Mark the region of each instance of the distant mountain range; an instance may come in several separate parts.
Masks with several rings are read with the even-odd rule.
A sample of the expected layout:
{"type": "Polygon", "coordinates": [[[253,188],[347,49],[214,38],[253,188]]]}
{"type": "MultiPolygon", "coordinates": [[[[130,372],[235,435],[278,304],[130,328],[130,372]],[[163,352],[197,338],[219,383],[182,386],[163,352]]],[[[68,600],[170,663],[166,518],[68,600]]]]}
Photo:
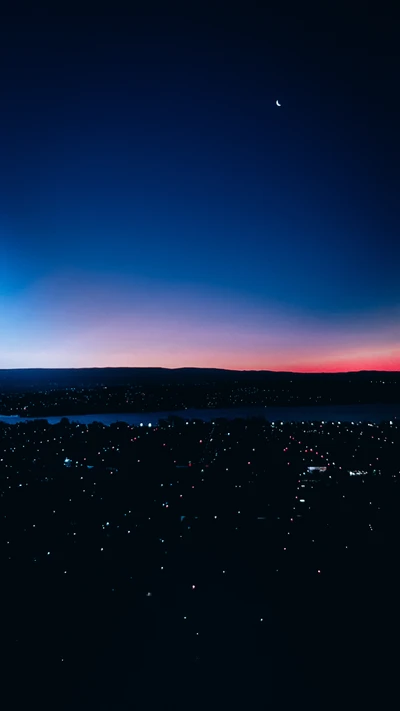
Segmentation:
{"type": "Polygon", "coordinates": [[[315,383],[316,380],[332,385],[349,381],[362,383],[372,380],[385,380],[387,384],[400,382],[400,371],[363,371],[344,373],[300,373],[267,371],[240,371],[211,368],[141,368],[137,367],[123,368],[52,368],[0,369],[0,391],[37,389],[42,388],[95,387],[101,385],[105,386],[179,384],[191,385],[208,383],[223,384],[235,383],[242,384],[260,384],[264,382],[274,382],[307,381],[315,383]]]}

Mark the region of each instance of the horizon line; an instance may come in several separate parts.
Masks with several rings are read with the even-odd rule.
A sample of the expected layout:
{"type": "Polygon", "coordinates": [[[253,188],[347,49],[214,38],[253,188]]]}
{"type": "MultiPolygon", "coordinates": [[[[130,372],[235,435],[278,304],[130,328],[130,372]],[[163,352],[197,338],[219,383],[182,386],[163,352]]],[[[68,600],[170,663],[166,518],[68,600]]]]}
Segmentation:
{"type": "Polygon", "coordinates": [[[218,371],[222,372],[255,373],[267,373],[297,375],[322,375],[345,374],[372,373],[400,373],[400,370],[378,369],[342,370],[329,370],[325,371],[301,370],[297,371],[287,370],[256,369],[252,368],[246,369],[213,367],[191,366],[172,367],[160,366],[88,366],[78,367],[53,366],[49,367],[26,367],[0,368],[0,372],[21,371],[41,371],[62,370],[69,371],[73,370],[77,371],[90,370],[164,370],[168,371],[187,370],[218,371]]]}

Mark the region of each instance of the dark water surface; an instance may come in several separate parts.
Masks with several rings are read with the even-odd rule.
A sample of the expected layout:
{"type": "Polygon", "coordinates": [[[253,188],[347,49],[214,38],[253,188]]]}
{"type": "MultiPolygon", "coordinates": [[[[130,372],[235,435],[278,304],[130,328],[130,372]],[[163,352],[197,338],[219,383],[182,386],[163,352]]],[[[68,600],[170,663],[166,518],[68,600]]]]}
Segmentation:
{"type": "MultiPolygon", "coordinates": [[[[66,415],[67,419],[87,425],[95,421],[108,425],[120,421],[133,425],[156,425],[160,419],[165,419],[172,415],[188,420],[197,419],[207,421],[212,421],[218,418],[234,419],[239,418],[263,417],[270,422],[289,422],[316,421],[339,422],[343,421],[358,422],[366,421],[377,424],[383,421],[400,419],[400,404],[365,404],[363,405],[307,406],[295,407],[287,406],[275,407],[249,406],[241,408],[213,409],[190,409],[175,411],[140,413],[113,413],[74,415],[66,415]]],[[[10,424],[25,421],[45,419],[51,424],[59,423],[63,416],[55,416],[28,418],[0,415],[0,420],[10,424]]]]}

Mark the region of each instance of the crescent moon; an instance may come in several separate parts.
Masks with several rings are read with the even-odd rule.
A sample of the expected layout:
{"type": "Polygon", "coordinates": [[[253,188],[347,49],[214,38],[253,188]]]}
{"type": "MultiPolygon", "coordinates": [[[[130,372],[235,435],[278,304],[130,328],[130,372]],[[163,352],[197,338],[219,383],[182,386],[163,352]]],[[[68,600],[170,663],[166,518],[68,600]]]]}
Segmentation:
{"type": "Polygon", "coordinates": [[[276,105],[279,107],[281,107],[281,105],[277,99],[276,101],[276,105]]]}

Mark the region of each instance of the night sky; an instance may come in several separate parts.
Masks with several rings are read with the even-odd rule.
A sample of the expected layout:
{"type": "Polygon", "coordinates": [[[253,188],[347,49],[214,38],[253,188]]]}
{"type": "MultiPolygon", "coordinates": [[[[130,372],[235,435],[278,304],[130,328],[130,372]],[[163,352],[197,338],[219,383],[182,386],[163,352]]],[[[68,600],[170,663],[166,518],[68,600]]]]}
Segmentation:
{"type": "Polygon", "coordinates": [[[280,3],[268,11],[250,3],[163,3],[164,11],[151,2],[135,13],[118,12],[117,4],[91,6],[93,14],[54,2],[51,12],[40,1],[24,11],[15,1],[0,16],[0,367],[185,366],[306,371],[400,369],[400,246],[399,215],[400,101],[399,96],[400,52],[395,18],[377,2],[374,15],[366,15],[366,5],[330,3],[332,10],[280,3]]]}

